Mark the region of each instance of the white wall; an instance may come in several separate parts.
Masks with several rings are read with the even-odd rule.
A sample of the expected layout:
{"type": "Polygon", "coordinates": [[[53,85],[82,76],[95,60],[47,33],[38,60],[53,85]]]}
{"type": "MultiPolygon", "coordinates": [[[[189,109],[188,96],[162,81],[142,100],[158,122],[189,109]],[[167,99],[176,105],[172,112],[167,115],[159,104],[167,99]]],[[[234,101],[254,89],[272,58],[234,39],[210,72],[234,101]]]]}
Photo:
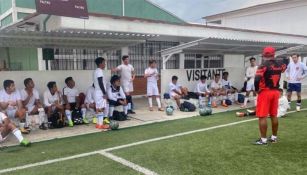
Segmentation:
{"type": "MultiPolygon", "coordinates": [[[[56,81],[58,87],[61,92],[65,85],[64,79],[70,76],[72,76],[76,83],[76,87],[78,88],[80,92],[84,92],[85,93],[88,87],[92,85],[92,72],[94,71],[14,71],[12,72],[1,72],[0,75],[0,86],[2,90],[3,88],[3,81],[7,79],[10,79],[14,81],[17,89],[21,89],[24,88],[23,80],[27,78],[32,78],[34,81],[36,87],[39,91],[41,95],[46,89],[47,91],[47,83],[50,81],[56,81]]],[[[108,83],[110,78],[111,72],[109,71],[104,71],[104,74],[106,77],[108,83]]]]}

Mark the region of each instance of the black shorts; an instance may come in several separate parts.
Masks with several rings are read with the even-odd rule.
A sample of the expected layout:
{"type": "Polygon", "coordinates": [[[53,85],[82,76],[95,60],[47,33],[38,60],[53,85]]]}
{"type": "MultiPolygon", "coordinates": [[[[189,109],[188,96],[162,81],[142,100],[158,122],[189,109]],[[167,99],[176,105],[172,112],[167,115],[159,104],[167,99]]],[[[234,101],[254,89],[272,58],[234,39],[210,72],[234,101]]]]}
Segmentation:
{"type": "Polygon", "coordinates": [[[108,100],[109,104],[109,106],[113,106],[114,107],[123,105],[119,103],[121,102],[118,101],[122,101],[125,99],[119,99],[116,101],[112,100],[108,100]]]}

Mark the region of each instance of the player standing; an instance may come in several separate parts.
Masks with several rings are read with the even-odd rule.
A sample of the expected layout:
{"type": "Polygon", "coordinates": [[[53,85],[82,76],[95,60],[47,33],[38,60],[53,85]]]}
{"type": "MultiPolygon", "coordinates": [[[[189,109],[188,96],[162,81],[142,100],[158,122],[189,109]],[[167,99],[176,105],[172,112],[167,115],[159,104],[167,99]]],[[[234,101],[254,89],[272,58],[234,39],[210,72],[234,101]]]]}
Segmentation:
{"type": "Polygon", "coordinates": [[[255,89],[258,94],[256,113],[256,115],[259,119],[259,127],[261,138],[254,143],[257,145],[267,145],[267,140],[266,136],[267,132],[267,117],[270,116],[272,125],[272,135],[269,139],[270,142],[275,143],[277,142],[278,122],[277,116],[278,114],[278,104],[280,94],[279,89],[279,85],[281,74],[286,68],[286,64],[281,64],[275,61],[275,48],[271,46],[264,48],[262,56],[263,56],[263,63],[259,67],[256,73],[255,80],[255,89]]]}
{"type": "Polygon", "coordinates": [[[287,67],[286,73],[286,77],[288,82],[288,102],[290,106],[291,102],[292,92],[295,91],[297,95],[297,98],[296,109],[299,113],[301,106],[301,89],[302,81],[307,75],[307,68],[305,64],[301,62],[299,62],[299,55],[297,54],[293,54],[291,57],[293,61],[294,62],[289,63],[289,64],[287,67]]]}
{"type": "Polygon", "coordinates": [[[128,104],[128,113],[131,114],[135,114],[135,113],[132,109],[132,98],[131,93],[134,91],[133,86],[133,82],[135,78],[135,74],[134,67],[130,64],[129,63],[129,57],[128,55],[124,55],[122,58],[122,64],[120,65],[116,68],[112,69],[112,72],[120,72],[121,82],[121,84],[126,96],[128,104]]]}
{"type": "Polygon", "coordinates": [[[250,68],[249,66],[246,70],[246,79],[247,83],[246,88],[246,95],[244,100],[244,104],[240,107],[245,108],[247,107],[247,103],[249,99],[250,93],[253,92],[253,96],[256,97],[255,87],[254,82],[256,73],[258,66],[256,64],[256,59],[253,57],[251,57],[250,60],[250,68]]]}
{"type": "Polygon", "coordinates": [[[103,70],[105,69],[105,59],[101,57],[97,57],[95,61],[97,68],[93,73],[93,79],[95,90],[94,101],[95,99],[96,110],[98,122],[97,121],[96,128],[99,129],[108,129],[109,127],[108,125],[104,125],[103,122],[104,122],[103,118],[108,116],[107,115],[105,112],[106,104],[107,94],[105,86],[106,85],[105,80],[105,78],[103,74],[103,70]]]}

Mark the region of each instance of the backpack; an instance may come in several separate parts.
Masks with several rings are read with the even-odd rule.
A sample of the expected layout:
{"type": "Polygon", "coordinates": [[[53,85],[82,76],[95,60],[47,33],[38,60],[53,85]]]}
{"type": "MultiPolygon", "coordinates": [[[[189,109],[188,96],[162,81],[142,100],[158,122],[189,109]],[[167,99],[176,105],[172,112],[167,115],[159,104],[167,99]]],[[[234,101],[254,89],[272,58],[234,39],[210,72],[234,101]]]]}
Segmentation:
{"type": "Polygon", "coordinates": [[[57,112],[53,112],[55,113],[52,113],[50,117],[48,118],[48,122],[50,125],[51,130],[53,128],[62,128],[64,127],[64,123],[60,118],[60,114],[57,112]]]}
{"type": "Polygon", "coordinates": [[[232,105],[232,101],[228,99],[226,99],[225,102],[228,106],[231,105],[232,105]]]}
{"type": "Polygon", "coordinates": [[[245,96],[242,94],[238,94],[238,102],[240,103],[244,103],[245,96]]]}
{"type": "Polygon", "coordinates": [[[76,125],[84,124],[83,123],[83,119],[81,111],[77,109],[74,109],[72,112],[71,116],[72,118],[73,123],[76,125]]]}
{"type": "Polygon", "coordinates": [[[124,112],[120,112],[115,110],[113,111],[113,115],[112,119],[118,121],[123,121],[127,120],[127,116],[128,117],[124,112]]]}
{"type": "Polygon", "coordinates": [[[180,106],[180,111],[189,112],[194,112],[196,110],[196,106],[193,104],[187,101],[184,101],[180,106]]]}

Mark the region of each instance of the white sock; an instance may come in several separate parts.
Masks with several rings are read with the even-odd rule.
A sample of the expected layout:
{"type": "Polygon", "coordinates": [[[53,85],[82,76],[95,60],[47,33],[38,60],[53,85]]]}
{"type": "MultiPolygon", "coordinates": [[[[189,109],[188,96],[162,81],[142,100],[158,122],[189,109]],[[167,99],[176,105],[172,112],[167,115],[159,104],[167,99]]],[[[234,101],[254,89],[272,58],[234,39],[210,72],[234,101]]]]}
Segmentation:
{"type": "Polygon", "coordinates": [[[199,96],[199,104],[202,105],[203,105],[204,101],[204,98],[206,97],[199,96]]]}
{"type": "Polygon", "coordinates": [[[156,101],[159,109],[160,108],[162,107],[160,98],[156,97],[156,101]]]}
{"type": "Polygon", "coordinates": [[[123,106],[124,113],[127,115],[128,113],[128,106],[126,105],[127,106],[123,106]]]}
{"type": "Polygon", "coordinates": [[[25,126],[28,127],[30,126],[32,121],[31,122],[31,117],[27,111],[26,114],[26,119],[25,126]]]}
{"type": "Polygon", "coordinates": [[[273,140],[277,139],[277,136],[272,135],[271,138],[273,140]]]}
{"type": "Polygon", "coordinates": [[[267,138],[261,138],[262,142],[266,143],[267,142],[267,138]]]}
{"type": "Polygon", "coordinates": [[[113,117],[114,108],[115,107],[111,106],[109,108],[109,117],[113,117]]]}
{"type": "Polygon", "coordinates": [[[102,113],[98,113],[97,116],[98,121],[98,125],[102,125],[103,124],[104,114],[105,113],[100,112],[102,113]]]}
{"type": "Polygon", "coordinates": [[[71,111],[67,110],[65,110],[65,113],[67,118],[69,122],[72,121],[71,115],[71,111]]]}
{"type": "Polygon", "coordinates": [[[42,112],[39,112],[39,116],[40,124],[42,124],[46,122],[45,118],[46,116],[44,111],[40,111],[42,112]]]}
{"type": "Polygon", "coordinates": [[[86,116],[86,110],[87,112],[86,108],[81,108],[82,118],[84,119],[86,116]]]}
{"type": "Polygon", "coordinates": [[[131,103],[128,103],[128,110],[131,110],[131,103]]]}
{"type": "Polygon", "coordinates": [[[244,102],[244,106],[246,106],[249,99],[248,97],[245,97],[244,102]]]}
{"type": "Polygon", "coordinates": [[[20,130],[16,128],[17,129],[14,129],[12,133],[14,134],[14,135],[18,140],[20,142],[24,139],[22,135],[20,130]]]}
{"type": "Polygon", "coordinates": [[[104,111],[104,116],[107,117],[110,115],[109,111],[110,113],[109,108],[109,104],[107,103],[105,108],[104,111]]]}
{"type": "Polygon", "coordinates": [[[153,107],[152,97],[150,97],[148,98],[149,106],[149,107],[153,107]]]}

